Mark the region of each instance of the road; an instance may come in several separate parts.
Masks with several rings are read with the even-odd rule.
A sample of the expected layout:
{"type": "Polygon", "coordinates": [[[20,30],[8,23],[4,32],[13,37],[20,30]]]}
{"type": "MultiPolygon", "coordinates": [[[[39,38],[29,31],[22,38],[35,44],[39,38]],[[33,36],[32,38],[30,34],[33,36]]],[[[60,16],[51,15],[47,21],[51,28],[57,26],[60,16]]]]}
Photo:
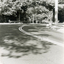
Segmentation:
{"type": "Polygon", "coordinates": [[[33,25],[23,25],[25,26],[21,27],[24,31],[26,34],[30,35],[34,37],[38,37],[36,38],[40,37],[38,38],[43,40],[44,37],[46,41],[52,42],[53,40],[53,43],[59,45],[64,47],[63,45],[64,43],[64,38],[63,33],[61,33],[55,30],[45,27],[42,26],[44,25],[35,25],[37,26],[33,25]],[[31,28],[28,28],[29,27],[31,28]],[[27,30],[26,31],[26,29],[27,29],[27,30]],[[26,32],[27,32],[28,33],[26,33],[26,32]],[[47,39],[49,40],[46,40],[47,39]],[[56,42],[57,43],[55,43],[55,42],[56,42]]]}
{"type": "MultiPolygon", "coordinates": [[[[18,28],[22,25],[0,25],[0,54],[2,55],[2,53],[7,54],[3,56],[1,56],[1,62],[4,64],[19,64],[17,63],[22,64],[64,64],[63,61],[64,57],[63,59],[64,53],[64,48],[60,46],[48,43],[42,41],[42,42],[39,41],[41,40],[36,39],[33,37],[27,35],[19,31],[18,28]],[[28,53],[27,55],[23,56],[21,56],[22,52],[21,50],[23,49],[20,47],[22,43],[26,43],[29,42],[36,43],[34,42],[38,43],[45,43],[45,45],[49,48],[46,48],[44,49],[42,54],[40,54],[34,53],[36,54],[32,53],[28,53]],[[9,44],[13,43],[12,44],[12,45],[9,44]],[[11,50],[12,52],[13,53],[10,52],[11,50]],[[7,44],[2,44],[5,43],[7,44]],[[19,56],[21,57],[18,57],[19,56]]],[[[52,31],[51,33],[51,30],[47,30],[49,28],[44,29],[46,30],[43,29],[45,27],[41,28],[42,27],[41,25],[39,29],[38,27],[38,31],[36,25],[35,26],[36,30],[33,28],[34,26],[33,24],[33,27],[29,27],[31,28],[30,29],[26,27],[22,28],[25,30],[29,33],[33,34],[39,37],[39,36],[43,37],[41,36],[51,38],[53,35],[53,38],[55,38],[57,33],[57,35],[60,34],[52,31]]],[[[24,51],[26,49],[25,47],[24,51]]],[[[41,44],[37,44],[39,45],[41,44]]],[[[26,53],[25,51],[24,53],[26,53]]]]}

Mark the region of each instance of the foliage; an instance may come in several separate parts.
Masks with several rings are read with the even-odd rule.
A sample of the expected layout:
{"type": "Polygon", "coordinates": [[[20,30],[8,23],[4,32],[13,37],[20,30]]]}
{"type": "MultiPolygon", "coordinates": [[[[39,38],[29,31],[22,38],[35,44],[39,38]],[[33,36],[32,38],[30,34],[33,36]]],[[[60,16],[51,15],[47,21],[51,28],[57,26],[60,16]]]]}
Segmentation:
{"type": "Polygon", "coordinates": [[[2,11],[1,11],[3,15],[13,15],[18,11],[16,10],[21,10],[21,5],[19,1],[14,1],[16,2],[5,2],[3,6],[2,7],[2,11]]]}
{"type": "Polygon", "coordinates": [[[27,9],[26,14],[28,18],[28,21],[32,22],[30,21],[34,22],[34,21],[38,22],[39,21],[40,22],[44,19],[48,17],[47,15],[49,11],[45,6],[38,4],[36,1],[33,1],[31,5],[32,5],[34,6],[29,6],[27,9]],[[36,6],[36,2],[37,4],[36,6]]]}
{"type": "Polygon", "coordinates": [[[43,0],[27,0],[26,2],[22,2],[22,3],[19,1],[15,0],[11,1],[8,1],[1,4],[0,5],[0,15],[4,15],[5,17],[5,18],[9,17],[13,16],[11,17],[16,17],[18,21],[19,20],[20,22],[20,20],[24,22],[27,21],[25,22],[31,21],[29,22],[33,21],[33,23],[36,19],[37,20],[39,21],[41,18],[41,22],[43,18],[44,19],[48,17],[49,10],[52,10],[54,8],[45,1],[43,0]],[[49,9],[50,8],[52,9],[49,9]]]}
{"type": "Polygon", "coordinates": [[[6,1],[8,2],[3,2],[0,8],[0,11],[1,15],[4,15],[6,19],[8,15],[9,16],[12,16],[17,17],[17,12],[19,11],[20,12],[21,11],[22,13],[21,5],[22,7],[22,3],[19,2],[21,1],[17,1],[11,2],[13,1],[6,1]]]}

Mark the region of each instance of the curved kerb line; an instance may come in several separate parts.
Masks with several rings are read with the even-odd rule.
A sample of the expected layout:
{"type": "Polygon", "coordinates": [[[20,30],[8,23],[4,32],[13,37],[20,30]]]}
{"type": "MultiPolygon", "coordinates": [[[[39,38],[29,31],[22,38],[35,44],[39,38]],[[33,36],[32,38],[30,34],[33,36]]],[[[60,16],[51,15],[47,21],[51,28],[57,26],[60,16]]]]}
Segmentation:
{"type": "Polygon", "coordinates": [[[54,41],[50,40],[50,39],[38,36],[37,36],[33,34],[29,33],[22,29],[24,27],[29,25],[21,25],[23,26],[19,27],[19,30],[24,33],[33,37],[40,39],[42,41],[47,41],[54,44],[64,47],[64,44],[54,41]]]}

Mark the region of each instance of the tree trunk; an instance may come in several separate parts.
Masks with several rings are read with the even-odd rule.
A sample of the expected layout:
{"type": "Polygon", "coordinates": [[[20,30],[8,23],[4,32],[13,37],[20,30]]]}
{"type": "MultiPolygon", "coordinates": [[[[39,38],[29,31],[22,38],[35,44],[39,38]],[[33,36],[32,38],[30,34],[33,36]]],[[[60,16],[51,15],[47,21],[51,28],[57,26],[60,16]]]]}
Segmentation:
{"type": "Polygon", "coordinates": [[[34,22],[34,13],[33,15],[33,24],[34,22]]]}
{"type": "Polygon", "coordinates": [[[6,17],[5,15],[4,17],[4,22],[6,23],[7,22],[6,17]]]}
{"type": "Polygon", "coordinates": [[[53,8],[53,22],[55,22],[55,8],[53,8]]]}
{"type": "Polygon", "coordinates": [[[19,18],[18,19],[20,23],[20,10],[19,12],[19,18]]]}
{"type": "Polygon", "coordinates": [[[58,24],[58,0],[55,0],[55,24],[58,24]]]}
{"type": "Polygon", "coordinates": [[[53,12],[51,11],[49,11],[49,18],[48,16],[49,20],[49,26],[51,27],[53,22],[52,21],[53,12]]]}

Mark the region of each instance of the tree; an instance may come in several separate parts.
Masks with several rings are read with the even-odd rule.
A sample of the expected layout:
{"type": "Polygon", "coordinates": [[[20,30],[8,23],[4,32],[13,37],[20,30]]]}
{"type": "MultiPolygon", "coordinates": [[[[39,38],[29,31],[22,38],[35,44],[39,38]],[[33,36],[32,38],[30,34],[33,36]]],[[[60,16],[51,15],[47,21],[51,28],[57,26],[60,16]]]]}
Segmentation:
{"type": "Polygon", "coordinates": [[[1,13],[1,15],[3,15],[5,18],[9,16],[14,16],[14,17],[17,17],[19,21],[21,20],[21,16],[25,22],[27,18],[28,19],[28,21],[30,20],[31,21],[34,22],[36,20],[37,21],[37,19],[38,19],[38,21],[40,20],[40,21],[42,21],[42,19],[44,19],[44,18],[48,18],[48,14],[50,9],[49,8],[50,8],[47,2],[46,2],[46,0],[27,0],[27,1],[21,3],[20,1],[17,1],[17,0],[7,1],[7,2],[2,3],[2,6],[0,7],[0,13],[1,13]],[[23,17],[22,16],[23,16],[23,17]],[[39,17],[39,18],[38,18],[39,17]],[[41,19],[41,20],[40,19],[41,19]]]}
{"type": "MultiPolygon", "coordinates": [[[[6,18],[8,16],[12,16],[10,15],[16,16],[18,16],[15,14],[17,14],[18,11],[19,13],[19,14],[18,18],[19,16],[18,20],[20,21],[20,12],[23,10],[21,9],[22,3],[19,2],[21,1],[17,1],[11,2],[13,1],[7,1],[6,3],[5,1],[1,7],[1,11],[0,11],[2,15],[6,18]]],[[[5,21],[6,23],[6,20],[5,21]]]]}
{"type": "Polygon", "coordinates": [[[6,23],[7,21],[7,16],[9,16],[15,14],[16,12],[13,8],[12,10],[13,2],[12,2],[6,1],[8,2],[4,2],[3,6],[1,6],[1,12],[4,17],[6,23]]]}
{"type": "Polygon", "coordinates": [[[18,12],[19,16],[18,14],[18,19],[20,22],[20,15],[23,10],[21,9],[22,5],[23,4],[19,2],[21,1],[15,1],[13,7],[12,5],[12,9],[16,11],[17,12],[18,12]]]}
{"type": "Polygon", "coordinates": [[[30,20],[31,17],[32,22],[36,21],[36,22],[40,21],[41,23],[43,19],[47,18],[47,14],[49,11],[50,10],[46,9],[46,7],[39,5],[38,6],[30,7],[29,7],[26,12],[27,14],[27,18],[28,16],[30,20]]]}

